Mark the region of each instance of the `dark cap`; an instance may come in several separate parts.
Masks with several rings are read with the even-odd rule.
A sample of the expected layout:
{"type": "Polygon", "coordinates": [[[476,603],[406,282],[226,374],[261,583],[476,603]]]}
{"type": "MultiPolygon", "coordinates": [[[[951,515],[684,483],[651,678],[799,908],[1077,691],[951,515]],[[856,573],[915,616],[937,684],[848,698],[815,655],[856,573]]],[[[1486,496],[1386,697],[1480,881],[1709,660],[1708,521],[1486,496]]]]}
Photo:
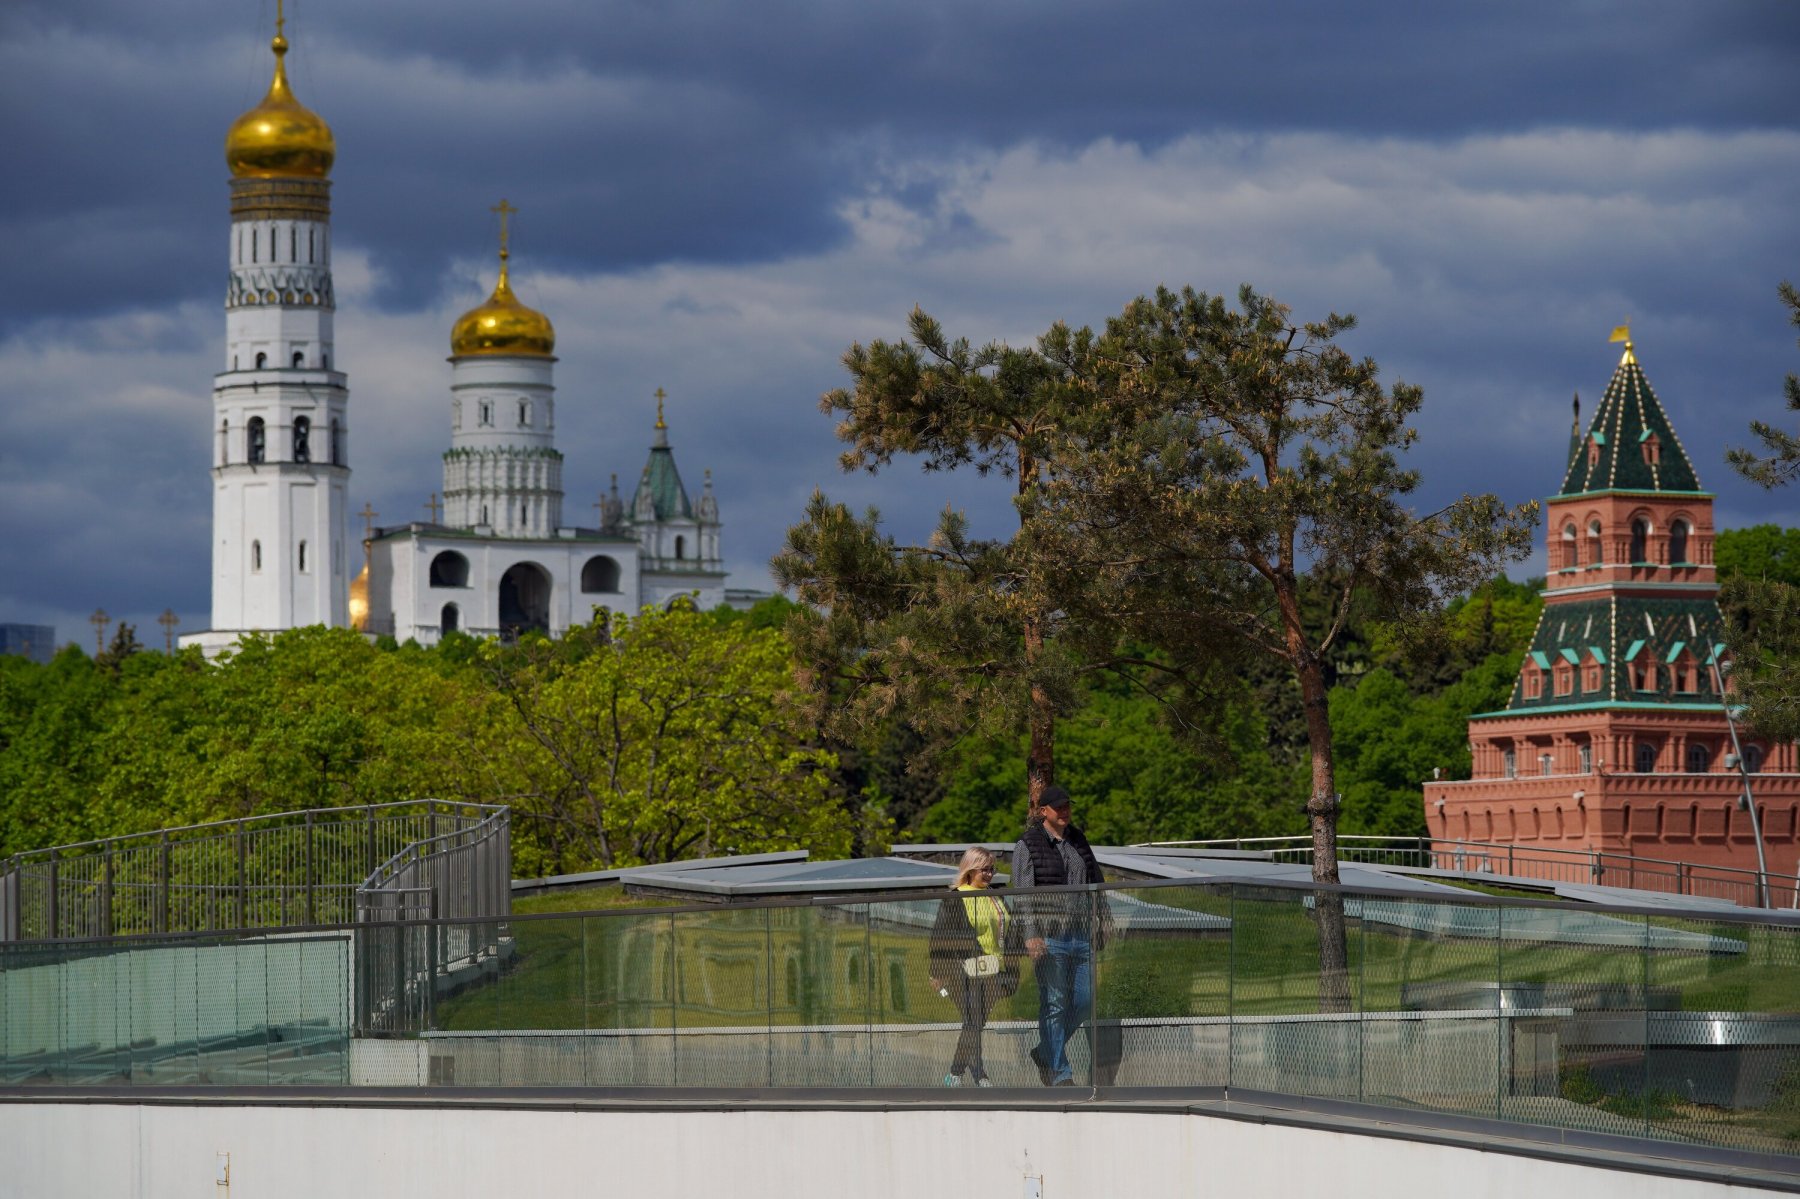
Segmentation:
{"type": "Polygon", "coordinates": [[[1039,807],[1068,807],[1071,803],[1071,798],[1067,790],[1059,786],[1052,785],[1044,789],[1039,800],[1039,807]]]}

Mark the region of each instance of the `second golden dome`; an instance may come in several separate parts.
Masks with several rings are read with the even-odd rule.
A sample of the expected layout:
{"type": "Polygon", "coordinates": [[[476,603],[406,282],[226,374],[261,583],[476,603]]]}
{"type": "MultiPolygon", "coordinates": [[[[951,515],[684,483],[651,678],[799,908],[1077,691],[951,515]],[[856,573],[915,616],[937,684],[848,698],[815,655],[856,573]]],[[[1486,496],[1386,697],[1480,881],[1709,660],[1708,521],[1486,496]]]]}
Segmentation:
{"type": "Polygon", "coordinates": [[[545,315],[523,304],[510,289],[507,268],[503,259],[496,287],[486,302],[462,315],[453,326],[451,345],[453,355],[495,355],[550,356],[554,351],[555,337],[553,325],[545,315]]]}

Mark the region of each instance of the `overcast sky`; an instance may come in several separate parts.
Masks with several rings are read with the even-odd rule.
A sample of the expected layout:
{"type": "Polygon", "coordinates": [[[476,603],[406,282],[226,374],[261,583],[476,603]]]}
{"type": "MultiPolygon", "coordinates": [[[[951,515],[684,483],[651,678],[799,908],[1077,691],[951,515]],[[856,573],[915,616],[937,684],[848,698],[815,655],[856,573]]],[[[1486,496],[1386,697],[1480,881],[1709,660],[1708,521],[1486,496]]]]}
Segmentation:
{"type": "MultiPolygon", "coordinates": [[[[449,438],[448,329],[491,288],[497,200],[515,203],[514,285],[556,323],[566,520],[586,523],[610,473],[635,482],[649,446],[656,387],[667,389],[671,442],[691,490],[714,470],[732,586],[767,586],[766,564],[813,489],[881,510],[900,533],[922,533],[947,502],[995,534],[1010,521],[1004,486],[896,466],[879,476],[844,476],[818,394],[845,381],[839,358],[850,342],[899,336],[915,303],[971,339],[1026,343],[1056,320],[1097,324],[1158,283],[1230,294],[1247,281],[1311,318],[1349,310],[1362,322],[1345,344],[1426,391],[1417,464],[1427,506],[1465,490],[1542,497],[1559,483],[1574,391],[1591,412],[1619,356],[1607,333],[1629,317],[1644,366],[1727,525],[1800,521],[1800,492],[1760,494],[1727,474],[1721,456],[1753,418],[1781,419],[1780,378],[1800,361],[1775,285],[1800,273],[1800,6],[1789,1],[1515,0],[1502,4],[1197,3],[1193,0],[906,0],[510,0],[294,0],[287,9],[293,87],[333,128],[338,363],[350,376],[352,508],[372,503],[384,524],[423,518],[449,438]]],[[[210,380],[222,365],[228,216],[223,133],[267,88],[274,0],[5,0],[0,28],[0,621],[56,624],[61,640],[92,638],[85,617],[100,606],[160,645],[154,615],[172,606],[186,632],[208,626],[210,380]]]]}

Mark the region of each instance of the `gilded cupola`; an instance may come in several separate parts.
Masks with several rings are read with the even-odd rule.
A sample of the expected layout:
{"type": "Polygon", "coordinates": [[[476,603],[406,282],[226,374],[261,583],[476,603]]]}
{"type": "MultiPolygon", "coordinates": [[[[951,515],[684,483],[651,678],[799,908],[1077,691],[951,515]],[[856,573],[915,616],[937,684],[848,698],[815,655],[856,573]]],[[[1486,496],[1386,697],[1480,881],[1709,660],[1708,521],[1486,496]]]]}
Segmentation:
{"type": "Polygon", "coordinates": [[[286,76],[284,62],[289,45],[282,33],[283,18],[278,14],[276,35],[270,44],[276,61],[269,89],[261,103],[241,115],[232,125],[226,137],[226,158],[234,178],[301,178],[322,179],[328,176],[335,157],[335,142],[328,124],[294,98],[286,76]]]}
{"type": "Polygon", "coordinates": [[[483,304],[464,313],[452,327],[451,346],[453,356],[485,355],[535,356],[548,357],[553,353],[555,341],[554,326],[546,316],[522,303],[510,289],[508,274],[509,249],[506,219],[515,210],[503,200],[496,209],[501,215],[500,269],[496,285],[491,295],[483,304]]]}

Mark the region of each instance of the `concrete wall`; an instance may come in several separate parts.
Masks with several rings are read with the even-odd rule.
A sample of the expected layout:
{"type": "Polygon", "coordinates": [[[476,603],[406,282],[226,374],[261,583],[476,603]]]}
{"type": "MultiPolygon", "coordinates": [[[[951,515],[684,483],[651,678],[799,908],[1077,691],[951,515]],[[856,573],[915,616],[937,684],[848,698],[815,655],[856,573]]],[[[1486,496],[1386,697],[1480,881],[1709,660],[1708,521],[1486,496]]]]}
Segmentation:
{"type": "Polygon", "coordinates": [[[1328,1195],[1333,1199],[1475,1199],[1575,1195],[1588,1199],[1680,1199],[1765,1193],[1754,1188],[1616,1171],[1460,1147],[1187,1114],[1044,1110],[742,1111],[669,1112],[295,1107],[163,1106],[18,1102],[0,1108],[0,1192],[24,1196],[107,1196],[116,1199],[315,1199],[319,1196],[425,1199],[606,1195],[764,1199],[958,1195],[1067,1199],[1103,1197],[1328,1195]],[[229,1182],[220,1183],[221,1154],[229,1154],[229,1182]]]}

